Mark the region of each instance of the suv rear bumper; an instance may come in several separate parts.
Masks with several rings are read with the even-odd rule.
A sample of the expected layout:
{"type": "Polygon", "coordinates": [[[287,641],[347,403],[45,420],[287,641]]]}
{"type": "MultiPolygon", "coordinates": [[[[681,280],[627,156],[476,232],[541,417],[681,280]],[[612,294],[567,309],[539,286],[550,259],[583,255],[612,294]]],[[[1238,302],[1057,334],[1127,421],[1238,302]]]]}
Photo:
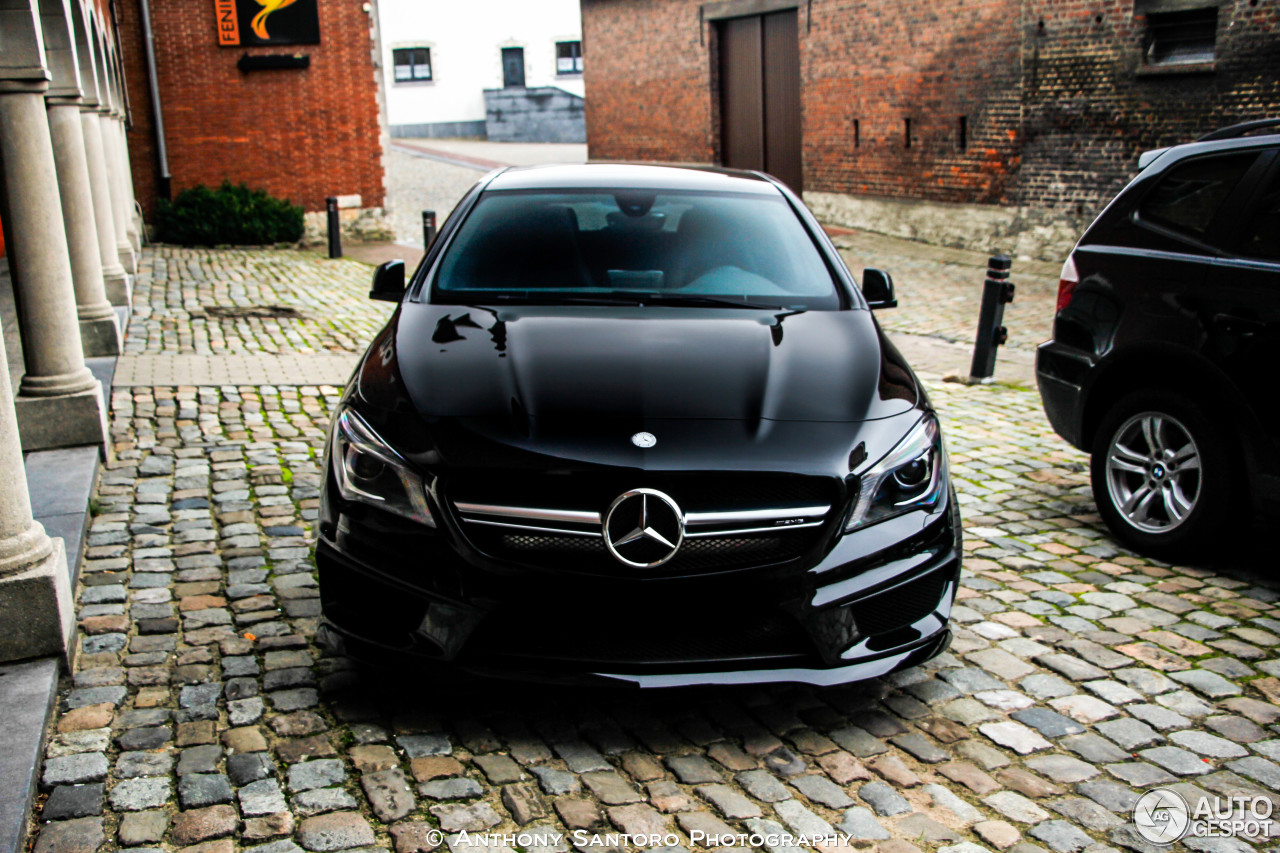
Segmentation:
{"type": "Polygon", "coordinates": [[[1084,396],[1083,379],[1094,366],[1095,359],[1075,348],[1068,348],[1052,340],[1042,344],[1037,348],[1036,363],[1036,376],[1046,416],[1057,434],[1074,446],[1087,452],[1087,438],[1084,434],[1083,423],[1084,396]]]}

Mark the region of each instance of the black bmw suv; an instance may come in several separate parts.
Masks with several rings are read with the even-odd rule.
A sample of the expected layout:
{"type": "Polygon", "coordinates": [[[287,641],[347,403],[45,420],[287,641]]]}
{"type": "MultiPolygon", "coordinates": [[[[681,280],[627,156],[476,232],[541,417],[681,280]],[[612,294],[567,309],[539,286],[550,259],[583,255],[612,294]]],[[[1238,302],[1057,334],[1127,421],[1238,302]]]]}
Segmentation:
{"type": "Polygon", "coordinates": [[[1111,529],[1134,549],[1173,559],[1197,552],[1239,516],[1280,511],[1280,381],[1275,370],[1280,351],[1280,134],[1280,119],[1235,125],[1188,144],[1143,154],[1140,173],[1111,203],[1083,235],[1062,271],[1053,338],[1038,349],[1037,373],[1045,410],[1054,429],[1072,444],[1091,453],[1091,480],[1098,508],[1111,529]]]}
{"type": "Polygon", "coordinates": [[[506,170],[483,178],[458,205],[406,288],[402,263],[377,270],[372,295],[400,303],[352,376],[331,426],[316,553],[324,618],[321,640],[373,661],[406,654],[469,671],[539,679],[602,680],[646,686],[787,681],[829,684],[876,676],[926,660],[944,650],[960,566],[960,524],[937,418],[911,370],[882,334],[869,308],[894,304],[889,276],[867,270],[861,292],[817,223],[796,197],[771,178],[746,172],[596,164],[506,170]]]}

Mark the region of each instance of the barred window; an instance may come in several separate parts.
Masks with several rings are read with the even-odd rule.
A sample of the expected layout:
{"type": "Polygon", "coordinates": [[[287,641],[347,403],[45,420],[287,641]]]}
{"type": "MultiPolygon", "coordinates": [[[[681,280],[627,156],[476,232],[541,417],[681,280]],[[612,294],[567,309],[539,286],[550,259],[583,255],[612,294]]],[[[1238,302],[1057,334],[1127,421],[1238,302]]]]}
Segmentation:
{"type": "Polygon", "coordinates": [[[433,80],[430,55],[430,48],[412,48],[396,49],[392,51],[393,56],[394,80],[398,82],[428,81],[433,80]]]}

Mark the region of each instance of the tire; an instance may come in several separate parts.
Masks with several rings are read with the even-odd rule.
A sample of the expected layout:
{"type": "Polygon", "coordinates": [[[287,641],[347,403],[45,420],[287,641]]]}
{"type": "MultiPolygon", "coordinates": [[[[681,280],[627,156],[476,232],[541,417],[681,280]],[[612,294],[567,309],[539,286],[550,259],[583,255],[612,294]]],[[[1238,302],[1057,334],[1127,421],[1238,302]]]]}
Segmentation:
{"type": "Polygon", "coordinates": [[[1092,442],[1091,485],[1098,509],[1113,534],[1137,552],[1173,561],[1184,561],[1205,551],[1214,533],[1221,535],[1232,512],[1247,507],[1240,475],[1222,430],[1203,414],[1196,402],[1169,391],[1144,391],[1122,398],[1103,418],[1092,442]]]}

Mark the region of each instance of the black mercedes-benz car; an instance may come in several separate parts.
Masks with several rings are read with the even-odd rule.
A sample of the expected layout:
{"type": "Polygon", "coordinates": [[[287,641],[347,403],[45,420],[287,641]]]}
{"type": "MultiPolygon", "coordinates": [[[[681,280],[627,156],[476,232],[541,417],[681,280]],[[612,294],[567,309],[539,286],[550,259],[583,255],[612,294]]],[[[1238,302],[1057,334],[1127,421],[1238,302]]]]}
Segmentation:
{"type": "Polygon", "coordinates": [[[320,638],[359,659],[434,661],[474,673],[654,686],[775,681],[831,684],[873,677],[924,661],[944,651],[961,561],[959,513],[936,415],[911,369],[883,334],[869,309],[895,305],[890,277],[868,269],[861,292],[815,219],[789,190],[763,174],[720,170],[594,164],[512,169],[488,174],[461,201],[407,284],[399,261],[378,268],[371,296],[400,303],[353,373],[331,425],[316,555],[324,615],[320,638]]]}

